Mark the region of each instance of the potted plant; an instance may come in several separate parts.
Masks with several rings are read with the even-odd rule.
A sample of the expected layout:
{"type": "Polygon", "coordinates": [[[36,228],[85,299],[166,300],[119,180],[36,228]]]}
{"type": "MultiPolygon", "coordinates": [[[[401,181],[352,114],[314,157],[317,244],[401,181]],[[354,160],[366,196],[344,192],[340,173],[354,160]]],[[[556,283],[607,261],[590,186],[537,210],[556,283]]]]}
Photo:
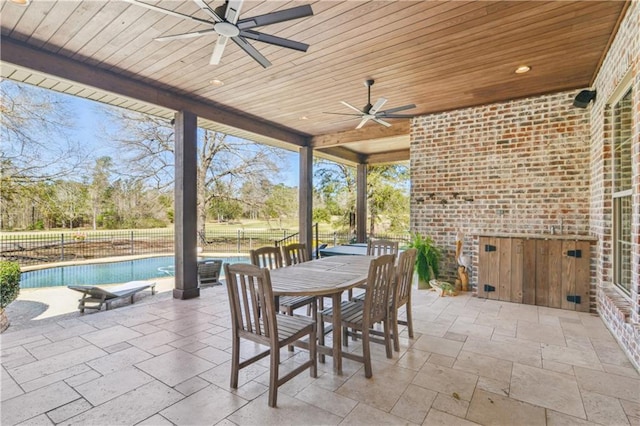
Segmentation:
{"type": "Polygon", "coordinates": [[[0,261],[0,334],[10,325],[5,313],[5,307],[17,298],[20,288],[19,286],[21,273],[19,264],[17,262],[7,261],[0,261]]]}
{"type": "Polygon", "coordinates": [[[430,236],[424,236],[417,232],[412,234],[412,235],[409,247],[417,249],[416,270],[418,277],[418,289],[425,289],[432,288],[428,281],[438,278],[439,270],[439,263],[441,258],[441,254],[440,250],[430,236]]]}

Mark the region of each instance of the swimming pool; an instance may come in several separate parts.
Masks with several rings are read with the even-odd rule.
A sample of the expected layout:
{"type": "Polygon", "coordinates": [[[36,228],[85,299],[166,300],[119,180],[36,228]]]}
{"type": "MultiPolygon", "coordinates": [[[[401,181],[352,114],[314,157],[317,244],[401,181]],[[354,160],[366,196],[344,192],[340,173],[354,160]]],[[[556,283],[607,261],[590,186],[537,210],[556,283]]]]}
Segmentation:
{"type": "MultiPolygon", "coordinates": [[[[94,285],[120,283],[137,280],[147,280],[155,278],[162,278],[173,275],[173,266],[175,261],[173,256],[163,256],[123,261],[55,267],[25,272],[21,274],[20,288],[35,288],[74,285],[94,285]]],[[[248,257],[220,257],[227,263],[249,263],[248,257]]]]}

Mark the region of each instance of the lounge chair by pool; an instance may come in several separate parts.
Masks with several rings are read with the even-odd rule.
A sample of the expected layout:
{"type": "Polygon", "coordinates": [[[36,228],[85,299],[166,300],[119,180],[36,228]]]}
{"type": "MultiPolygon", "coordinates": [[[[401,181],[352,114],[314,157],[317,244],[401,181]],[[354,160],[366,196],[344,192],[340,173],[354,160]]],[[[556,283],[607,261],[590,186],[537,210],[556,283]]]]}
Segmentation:
{"type": "Polygon", "coordinates": [[[83,297],[79,301],[78,309],[83,313],[85,309],[94,309],[99,311],[104,304],[109,311],[111,303],[129,297],[132,304],[134,303],[134,298],[135,294],[146,289],[151,289],[152,296],[155,292],[155,282],[143,281],[132,281],[118,286],[103,288],[95,286],[84,286],[72,285],[66,286],[70,289],[83,293],[83,297]]]}

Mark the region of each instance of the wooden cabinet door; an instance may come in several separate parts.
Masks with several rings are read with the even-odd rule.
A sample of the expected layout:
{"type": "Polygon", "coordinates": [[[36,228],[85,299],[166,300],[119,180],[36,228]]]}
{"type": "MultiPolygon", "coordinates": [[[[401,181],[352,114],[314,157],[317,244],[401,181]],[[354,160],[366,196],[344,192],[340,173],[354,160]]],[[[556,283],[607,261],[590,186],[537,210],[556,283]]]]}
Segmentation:
{"type": "Polygon", "coordinates": [[[498,299],[499,283],[499,276],[500,259],[498,250],[499,238],[491,237],[479,237],[478,270],[478,297],[493,299],[498,299]]]}
{"type": "Polygon", "coordinates": [[[522,262],[522,303],[526,304],[535,305],[536,303],[536,252],[537,254],[536,240],[531,239],[527,239],[522,242],[523,259],[522,262]]]}
{"type": "Polygon", "coordinates": [[[547,270],[539,270],[538,273],[547,274],[548,284],[548,291],[547,306],[554,308],[561,308],[562,306],[563,292],[564,286],[568,284],[563,277],[563,253],[564,245],[562,240],[547,240],[548,249],[547,270]]]}
{"type": "Polygon", "coordinates": [[[524,278],[523,274],[524,270],[524,239],[511,239],[511,262],[510,293],[510,301],[516,303],[523,303],[523,292],[524,278]]]}
{"type": "Polygon", "coordinates": [[[590,282],[590,243],[585,241],[551,240],[489,237],[479,237],[478,296],[490,299],[589,312],[590,282]]]}
{"type": "Polygon", "coordinates": [[[512,258],[512,243],[514,240],[510,238],[501,238],[497,247],[499,260],[498,271],[499,275],[496,290],[498,299],[502,301],[511,301],[512,258]]]}
{"type": "Polygon", "coordinates": [[[587,241],[564,241],[562,247],[562,293],[561,297],[562,309],[575,310],[588,312],[590,303],[590,243],[587,241]]]}
{"type": "Polygon", "coordinates": [[[535,276],[535,305],[542,306],[548,306],[549,294],[549,276],[547,272],[548,270],[549,256],[549,245],[547,240],[535,240],[536,248],[535,270],[532,272],[535,276]]]}

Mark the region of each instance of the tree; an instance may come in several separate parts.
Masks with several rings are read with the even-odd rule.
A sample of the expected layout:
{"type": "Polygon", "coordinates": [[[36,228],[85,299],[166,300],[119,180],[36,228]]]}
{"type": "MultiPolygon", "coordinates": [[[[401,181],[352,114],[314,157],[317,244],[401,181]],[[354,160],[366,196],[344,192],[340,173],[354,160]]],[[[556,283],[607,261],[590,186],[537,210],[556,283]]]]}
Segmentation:
{"type": "Polygon", "coordinates": [[[111,191],[113,191],[111,198],[113,201],[109,209],[105,212],[102,220],[107,228],[145,228],[162,227],[166,226],[167,220],[167,211],[164,206],[166,194],[157,189],[145,187],[142,181],[132,178],[121,178],[113,182],[111,186],[111,191]]]}
{"type": "MultiPolygon", "coordinates": [[[[398,231],[403,231],[407,229],[409,224],[409,204],[408,187],[409,175],[408,168],[403,165],[382,165],[378,166],[369,166],[367,172],[367,202],[369,217],[369,235],[375,235],[383,218],[387,220],[383,230],[398,231]]],[[[324,204],[324,208],[339,216],[339,226],[353,232],[353,218],[355,214],[357,185],[355,168],[331,162],[321,160],[316,162],[314,174],[318,181],[315,189],[324,204]]]]}
{"type": "Polygon", "coordinates": [[[0,81],[0,158],[0,229],[4,229],[11,214],[10,208],[19,209],[30,208],[32,220],[34,216],[34,202],[29,200],[36,197],[27,193],[39,182],[51,182],[72,175],[87,158],[86,150],[68,136],[73,131],[74,125],[70,118],[74,115],[69,113],[68,100],[64,95],[51,91],[5,80],[0,81]],[[20,205],[19,201],[28,203],[20,205]],[[10,203],[15,198],[16,203],[10,203]]]}
{"type": "MultiPolygon", "coordinates": [[[[238,195],[246,182],[255,183],[268,178],[278,172],[277,161],[280,155],[277,149],[252,143],[245,140],[209,130],[199,129],[198,136],[198,159],[197,182],[198,204],[198,229],[204,232],[204,226],[213,201],[220,198],[230,201],[240,201],[238,195]]],[[[117,142],[123,154],[120,162],[130,175],[138,176],[144,181],[158,188],[167,188],[172,185],[174,177],[174,128],[167,120],[125,110],[110,108],[107,113],[120,125],[116,132],[109,132],[109,138],[117,142]]]]}
{"type": "Polygon", "coordinates": [[[4,79],[0,83],[0,118],[2,125],[0,129],[2,142],[0,152],[0,164],[3,180],[7,179],[16,185],[37,181],[51,181],[71,175],[87,157],[86,153],[77,142],[71,142],[69,135],[74,126],[68,106],[68,101],[64,96],[55,92],[9,81],[4,79]]]}
{"type": "Polygon", "coordinates": [[[355,215],[357,190],[356,173],[356,169],[343,164],[331,162],[326,160],[316,160],[314,167],[314,176],[318,182],[315,188],[316,193],[319,197],[324,207],[331,215],[340,217],[334,224],[334,227],[345,230],[350,233],[355,233],[354,223],[352,219],[355,215]]]}
{"type": "MultiPolygon", "coordinates": [[[[409,174],[407,166],[397,165],[382,165],[380,166],[369,166],[367,177],[367,190],[369,221],[369,231],[370,235],[376,235],[376,227],[383,214],[389,219],[395,229],[399,227],[403,230],[408,229],[409,198],[407,184],[409,180],[409,174]]],[[[389,225],[387,229],[392,228],[389,225]]]]}
{"type": "Polygon", "coordinates": [[[51,187],[52,190],[49,192],[52,209],[58,219],[62,221],[63,227],[74,228],[82,217],[86,210],[87,204],[87,193],[86,186],[77,182],[64,182],[60,181],[51,187]]]}
{"type": "Polygon", "coordinates": [[[267,220],[272,219],[278,219],[280,228],[282,229],[282,218],[288,218],[295,217],[296,213],[297,201],[297,189],[289,187],[283,184],[270,186],[264,208],[264,213],[267,220]]]}
{"type": "Polygon", "coordinates": [[[97,224],[98,218],[102,211],[108,204],[111,201],[110,198],[111,193],[110,188],[110,170],[113,164],[111,157],[105,157],[107,156],[96,159],[94,168],[92,174],[92,180],[88,187],[89,203],[91,211],[92,221],[92,228],[97,230],[97,224]]]}

